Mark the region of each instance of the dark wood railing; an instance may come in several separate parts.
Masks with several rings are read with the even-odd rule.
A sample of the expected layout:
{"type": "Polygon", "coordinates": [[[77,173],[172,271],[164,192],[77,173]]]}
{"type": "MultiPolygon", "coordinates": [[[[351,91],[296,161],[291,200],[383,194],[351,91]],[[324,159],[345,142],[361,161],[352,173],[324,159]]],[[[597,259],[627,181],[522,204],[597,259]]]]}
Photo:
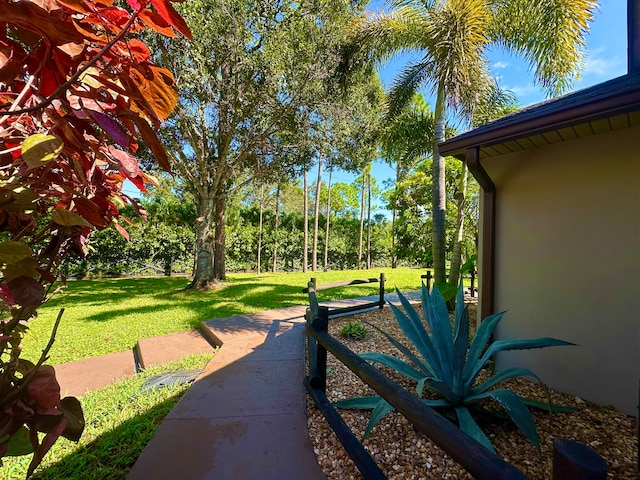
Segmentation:
{"type": "MultiPolygon", "coordinates": [[[[475,283],[477,274],[475,270],[472,269],[468,274],[463,275],[463,278],[466,278],[470,279],[470,286],[469,291],[471,298],[475,297],[477,290],[475,283]]],[[[426,285],[429,290],[431,289],[431,284],[434,279],[434,277],[431,271],[427,270],[426,274],[421,275],[421,279],[426,280],[426,285]]]]}
{"type": "MultiPolygon", "coordinates": [[[[328,333],[329,319],[345,309],[331,309],[318,303],[316,291],[377,280],[347,282],[318,286],[313,278],[304,292],[309,294],[310,305],[306,313],[306,333],[308,349],[308,375],[304,381],[305,388],[366,480],[385,480],[386,476],[347,425],[326,395],[326,378],[327,352],[331,353],[445,452],[478,480],[527,480],[526,476],[517,469],[464,433],[456,426],[403,387],[390,379],[328,333]]],[[[553,480],[567,478],[567,472],[571,473],[571,478],[583,478],[593,480],[604,480],[606,476],[606,467],[602,470],[602,459],[584,446],[569,440],[554,443],[554,465],[553,480]],[[594,460],[586,463],[583,459],[595,456],[601,461],[593,471],[594,460]]],[[[382,309],[384,296],[384,277],[381,273],[381,285],[380,302],[359,305],[348,311],[353,312],[379,305],[382,309]]]]}

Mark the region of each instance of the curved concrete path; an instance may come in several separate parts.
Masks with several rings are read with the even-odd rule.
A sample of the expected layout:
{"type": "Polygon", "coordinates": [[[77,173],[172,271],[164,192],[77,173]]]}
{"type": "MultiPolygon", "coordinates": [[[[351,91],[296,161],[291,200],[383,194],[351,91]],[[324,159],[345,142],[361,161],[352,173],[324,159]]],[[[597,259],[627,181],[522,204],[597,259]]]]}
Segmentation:
{"type": "Polygon", "coordinates": [[[219,479],[280,479],[325,479],[316,461],[308,436],[305,409],[305,393],[302,383],[305,373],[304,306],[285,309],[213,320],[204,323],[204,331],[220,349],[205,371],[188,390],[169,414],[130,472],[129,480],[219,479]]]}
{"type": "MultiPolygon", "coordinates": [[[[187,354],[211,351],[213,344],[220,347],[211,362],[168,415],[129,473],[128,480],[289,480],[321,480],[326,478],[317,463],[308,435],[306,413],[306,393],[303,386],[305,371],[304,305],[247,315],[240,315],[203,322],[200,331],[186,332],[139,340],[135,353],[123,352],[56,366],[56,373],[65,395],[81,395],[87,391],[104,386],[115,379],[135,374],[134,357],[142,367],[177,359],[187,354]]],[[[322,303],[331,307],[342,307],[378,300],[377,296],[322,303]]],[[[385,299],[396,303],[396,294],[386,294],[385,299]]],[[[419,297],[419,292],[409,292],[411,301],[419,297]]]]}
{"type": "MultiPolygon", "coordinates": [[[[326,478],[317,463],[308,434],[306,412],[306,393],[303,386],[305,371],[304,306],[300,306],[203,322],[203,331],[213,343],[221,346],[206,370],[189,389],[169,414],[130,472],[128,480],[173,480],[178,479],[201,480],[318,480],[326,478]]],[[[322,303],[333,308],[377,301],[377,296],[322,303]]],[[[384,298],[395,303],[397,298],[396,294],[389,294],[384,298]]],[[[410,298],[415,300],[416,292],[410,292],[410,298]]]]}

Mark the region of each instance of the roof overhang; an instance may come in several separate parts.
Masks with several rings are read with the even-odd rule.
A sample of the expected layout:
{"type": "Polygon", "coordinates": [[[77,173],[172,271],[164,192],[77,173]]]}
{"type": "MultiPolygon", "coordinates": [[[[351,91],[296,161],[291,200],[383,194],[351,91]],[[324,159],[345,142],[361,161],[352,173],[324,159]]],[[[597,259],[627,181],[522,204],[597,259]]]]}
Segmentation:
{"type": "Polygon", "coordinates": [[[480,148],[480,158],[485,158],[574,139],[640,124],[640,72],[634,72],[606,82],[528,107],[488,124],[452,138],[440,144],[439,149],[442,155],[464,158],[467,149],[480,148]]]}

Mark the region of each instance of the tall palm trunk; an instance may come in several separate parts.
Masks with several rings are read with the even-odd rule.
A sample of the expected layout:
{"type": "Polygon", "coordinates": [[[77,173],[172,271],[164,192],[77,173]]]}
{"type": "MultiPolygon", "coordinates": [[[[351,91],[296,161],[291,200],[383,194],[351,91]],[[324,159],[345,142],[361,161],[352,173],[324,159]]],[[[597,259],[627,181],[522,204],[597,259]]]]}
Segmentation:
{"type": "Polygon", "coordinates": [[[327,192],[326,215],[325,234],[324,257],[324,261],[323,265],[324,271],[328,271],[328,263],[329,241],[330,220],[331,206],[331,193],[332,173],[333,167],[332,163],[329,167],[329,175],[327,188],[328,192],[327,192]]]}
{"type": "Polygon", "coordinates": [[[278,251],[278,240],[279,218],[279,212],[280,186],[279,182],[276,187],[275,206],[275,213],[274,236],[274,240],[272,269],[272,273],[277,273],[278,251]]]}
{"type": "Polygon", "coordinates": [[[433,183],[432,215],[433,229],[432,249],[434,268],[434,279],[436,284],[446,282],[445,259],[445,218],[446,204],[445,191],[446,187],[445,180],[445,163],[444,158],[440,154],[438,144],[445,140],[445,91],[444,86],[440,84],[437,91],[437,97],[434,118],[434,135],[432,173],[433,183]]]}
{"type": "Polygon", "coordinates": [[[308,260],[308,228],[309,214],[308,189],[307,172],[305,169],[303,176],[303,208],[304,212],[303,227],[303,247],[302,270],[303,272],[307,272],[308,260]]]}
{"type": "Polygon", "coordinates": [[[457,204],[457,211],[456,234],[452,252],[451,267],[449,277],[449,284],[458,285],[461,265],[462,249],[462,244],[464,229],[466,193],[468,177],[468,171],[464,162],[462,166],[463,170],[460,180],[457,204]]]}
{"type": "Polygon", "coordinates": [[[320,189],[321,185],[322,163],[322,157],[320,156],[318,163],[318,170],[315,195],[314,218],[313,240],[312,255],[312,271],[317,271],[318,261],[318,245],[319,225],[320,203],[320,189]]]}
{"type": "Polygon", "coordinates": [[[393,208],[392,215],[392,268],[397,268],[398,259],[397,248],[397,235],[396,226],[398,214],[398,198],[399,190],[398,185],[400,181],[401,177],[401,171],[400,162],[397,163],[396,172],[395,191],[393,208]]]}
{"type": "Polygon", "coordinates": [[[256,272],[259,276],[261,273],[261,255],[262,247],[263,225],[263,214],[264,206],[263,208],[264,188],[264,184],[262,183],[260,184],[259,205],[259,232],[258,236],[257,259],[257,265],[256,272]]]}
{"type": "Polygon", "coordinates": [[[367,260],[366,258],[367,269],[371,269],[371,176],[369,171],[367,174],[367,260]]]}
{"type": "Polygon", "coordinates": [[[364,230],[365,199],[365,172],[363,171],[361,183],[360,219],[359,239],[358,246],[358,253],[357,270],[361,269],[364,230]]]}

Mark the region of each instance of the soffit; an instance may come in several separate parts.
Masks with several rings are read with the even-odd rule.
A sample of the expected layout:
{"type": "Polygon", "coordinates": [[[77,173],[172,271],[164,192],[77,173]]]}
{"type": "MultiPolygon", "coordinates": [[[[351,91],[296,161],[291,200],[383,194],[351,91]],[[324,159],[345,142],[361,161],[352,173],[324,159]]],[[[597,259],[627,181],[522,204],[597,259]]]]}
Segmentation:
{"type": "Polygon", "coordinates": [[[577,139],[621,129],[640,125],[640,74],[623,76],[604,83],[529,107],[491,123],[455,137],[440,144],[440,153],[464,158],[466,150],[470,148],[480,148],[480,158],[487,158],[577,139]]]}

